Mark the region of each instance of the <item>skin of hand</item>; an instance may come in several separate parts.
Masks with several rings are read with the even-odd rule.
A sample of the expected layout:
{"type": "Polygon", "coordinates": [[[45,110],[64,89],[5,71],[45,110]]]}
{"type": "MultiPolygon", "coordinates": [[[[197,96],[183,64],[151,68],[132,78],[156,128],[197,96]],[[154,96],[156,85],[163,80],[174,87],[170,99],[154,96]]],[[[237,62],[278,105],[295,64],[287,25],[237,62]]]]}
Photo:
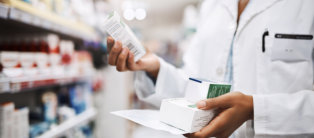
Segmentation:
{"type": "Polygon", "coordinates": [[[136,62],[134,62],[134,55],[127,47],[123,47],[121,42],[117,41],[116,43],[115,41],[112,37],[108,37],[107,40],[107,44],[109,52],[108,64],[112,65],[117,67],[116,68],[119,72],[130,71],[137,71],[142,70],[147,72],[153,77],[157,78],[160,66],[160,63],[157,56],[147,50],[146,54],[140,59],[136,62]]]}
{"type": "Polygon", "coordinates": [[[189,138],[206,138],[210,137],[225,138],[229,137],[232,133],[246,121],[250,119],[253,119],[253,98],[252,96],[243,94],[239,92],[232,92],[218,97],[200,101],[196,104],[199,109],[205,110],[214,109],[219,112],[217,114],[214,118],[210,123],[199,131],[194,133],[183,135],[189,138]]]}

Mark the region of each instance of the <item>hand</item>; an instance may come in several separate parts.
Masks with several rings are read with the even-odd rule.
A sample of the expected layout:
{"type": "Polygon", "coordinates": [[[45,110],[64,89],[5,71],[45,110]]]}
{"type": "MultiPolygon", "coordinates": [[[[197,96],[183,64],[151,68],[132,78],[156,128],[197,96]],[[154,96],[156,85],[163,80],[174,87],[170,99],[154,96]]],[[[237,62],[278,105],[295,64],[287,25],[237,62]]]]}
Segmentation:
{"type": "Polygon", "coordinates": [[[243,93],[237,92],[233,92],[218,97],[205,100],[201,101],[197,103],[197,107],[204,110],[215,109],[218,111],[218,115],[206,126],[198,132],[196,132],[191,134],[187,134],[184,136],[191,138],[206,138],[210,137],[225,138],[229,137],[232,133],[246,121],[253,118],[253,100],[252,96],[241,94],[243,93]]]}
{"type": "Polygon", "coordinates": [[[159,60],[158,60],[157,56],[147,50],[146,55],[145,55],[135,63],[134,61],[134,57],[133,53],[129,51],[130,50],[126,47],[122,47],[122,43],[118,41],[116,43],[112,37],[108,37],[107,40],[107,44],[109,52],[109,56],[108,61],[110,65],[116,66],[116,69],[121,72],[126,71],[134,71],[143,70],[147,72],[152,76],[156,78],[158,74],[160,66],[159,60]]]}

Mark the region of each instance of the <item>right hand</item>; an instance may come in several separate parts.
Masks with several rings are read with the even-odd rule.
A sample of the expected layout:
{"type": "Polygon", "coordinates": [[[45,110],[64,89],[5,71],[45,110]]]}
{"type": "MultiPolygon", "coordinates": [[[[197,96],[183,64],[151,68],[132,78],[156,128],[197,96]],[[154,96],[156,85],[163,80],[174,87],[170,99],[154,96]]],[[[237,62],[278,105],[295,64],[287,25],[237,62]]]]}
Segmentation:
{"type": "Polygon", "coordinates": [[[108,61],[110,65],[116,66],[116,69],[121,72],[128,71],[135,71],[142,70],[147,72],[152,76],[156,78],[157,78],[160,66],[159,60],[158,59],[156,55],[147,50],[146,54],[140,59],[136,62],[134,62],[134,54],[126,47],[122,47],[122,43],[118,41],[116,43],[115,41],[112,37],[108,37],[107,40],[107,44],[109,52],[109,56],[108,61]]]}

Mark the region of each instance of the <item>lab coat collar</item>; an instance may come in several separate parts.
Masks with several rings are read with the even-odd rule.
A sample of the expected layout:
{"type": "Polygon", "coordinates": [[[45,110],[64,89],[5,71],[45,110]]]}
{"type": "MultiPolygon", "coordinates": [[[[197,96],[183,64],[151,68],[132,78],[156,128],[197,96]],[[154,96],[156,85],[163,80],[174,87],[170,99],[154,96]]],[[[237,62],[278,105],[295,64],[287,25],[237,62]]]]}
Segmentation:
{"type": "Polygon", "coordinates": [[[229,13],[230,13],[234,20],[238,19],[237,18],[238,10],[238,1],[240,0],[222,0],[222,4],[227,8],[229,13]]]}
{"type": "Polygon", "coordinates": [[[240,18],[241,18],[239,23],[238,25],[238,29],[237,31],[239,36],[240,34],[242,29],[247,25],[249,21],[257,15],[261,13],[265,10],[269,8],[275,4],[277,2],[281,0],[250,0],[246,8],[243,12],[240,18]]]}

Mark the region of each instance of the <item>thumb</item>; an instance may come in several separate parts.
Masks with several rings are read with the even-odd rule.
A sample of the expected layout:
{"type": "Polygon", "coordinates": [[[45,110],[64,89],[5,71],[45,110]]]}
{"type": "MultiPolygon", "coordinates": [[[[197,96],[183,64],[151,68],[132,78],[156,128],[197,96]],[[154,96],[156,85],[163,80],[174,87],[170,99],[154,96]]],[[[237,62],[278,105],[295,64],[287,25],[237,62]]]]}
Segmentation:
{"type": "Polygon", "coordinates": [[[228,108],[230,104],[229,99],[228,101],[228,97],[227,95],[223,95],[215,98],[212,98],[204,100],[197,102],[197,106],[199,109],[206,110],[220,108],[228,108]]]}

